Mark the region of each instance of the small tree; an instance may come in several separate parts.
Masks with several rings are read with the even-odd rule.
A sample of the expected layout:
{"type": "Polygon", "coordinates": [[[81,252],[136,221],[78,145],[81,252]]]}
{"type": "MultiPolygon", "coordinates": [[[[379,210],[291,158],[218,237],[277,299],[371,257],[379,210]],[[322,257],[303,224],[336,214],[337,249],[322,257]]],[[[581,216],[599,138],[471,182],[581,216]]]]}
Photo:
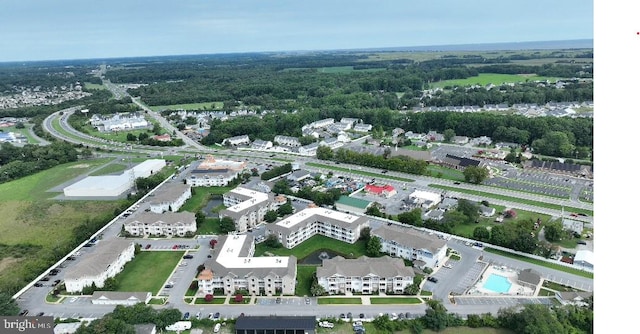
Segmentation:
{"type": "Polygon", "coordinates": [[[214,297],[213,294],[206,294],[204,299],[206,302],[210,302],[213,301],[214,297]]]}
{"type": "Polygon", "coordinates": [[[244,299],[244,296],[241,294],[236,294],[234,300],[234,302],[238,303],[242,303],[244,299]]]}
{"type": "Polygon", "coordinates": [[[505,218],[514,218],[514,220],[517,216],[517,212],[515,210],[511,209],[507,210],[504,213],[505,218]]]}
{"type": "Polygon", "coordinates": [[[277,212],[273,210],[270,210],[265,213],[264,220],[268,223],[272,223],[276,221],[278,217],[278,213],[277,212]]]}
{"type": "Polygon", "coordinates": [[[217,243],[217,240],[215,239],[211,239],[209,243],[211,249],[214,249],[217,243]]]}

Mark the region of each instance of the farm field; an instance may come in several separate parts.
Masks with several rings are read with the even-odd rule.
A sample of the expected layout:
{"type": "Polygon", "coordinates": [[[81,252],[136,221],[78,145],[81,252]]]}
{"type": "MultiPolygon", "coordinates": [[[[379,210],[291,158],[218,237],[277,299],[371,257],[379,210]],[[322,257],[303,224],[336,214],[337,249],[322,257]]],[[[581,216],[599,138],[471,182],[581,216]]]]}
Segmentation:
{"type": "Polygon", "coordinates": [[[505,83],[514,83],[531,81],[546,80],[553,82],[557,81],[560,78],[538,76],[534,75],[529,76],[525,75],[499,74],[493,73],[480,73],[477,77],[473,77],[462,79],[446,80],[432,83],[430,88],[443,88],[447,86],[459,86],[478,85],[485,86],[489,84],[499,85],[505,83]]]}
{"type": "Polygon", "coordinates": [[[204,102],[198,103],[180,104],[170,105],[152,106],[149,107],[154,111],[171,110],[181,110],[179,109],[190,110],[211,109],[213,106],[213,109],[218,110],[223,108],[223,102],[216,101],[212,102],[204,102]]]}

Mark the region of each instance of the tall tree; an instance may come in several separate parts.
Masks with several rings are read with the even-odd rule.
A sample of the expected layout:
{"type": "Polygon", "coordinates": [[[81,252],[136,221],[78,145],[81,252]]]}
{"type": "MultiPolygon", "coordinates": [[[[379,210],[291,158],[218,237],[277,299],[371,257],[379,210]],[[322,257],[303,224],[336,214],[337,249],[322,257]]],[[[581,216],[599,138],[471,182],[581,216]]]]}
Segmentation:
{"type": "Polygon", "coordinates": [[[366,252],[368,257],[379,257],[381,254],[381,250],[382,246],[381,241],[377,236],[372,236],[367,243],[366,252]]]}
{"type": "Polygon", "coordinates": [[[4,292],[0,293],[0,315],[3,316],[15,316],[19,314],[20,313],[20,309],[15,300],[13,300],[11,296],[8,294],[4,292]]]}

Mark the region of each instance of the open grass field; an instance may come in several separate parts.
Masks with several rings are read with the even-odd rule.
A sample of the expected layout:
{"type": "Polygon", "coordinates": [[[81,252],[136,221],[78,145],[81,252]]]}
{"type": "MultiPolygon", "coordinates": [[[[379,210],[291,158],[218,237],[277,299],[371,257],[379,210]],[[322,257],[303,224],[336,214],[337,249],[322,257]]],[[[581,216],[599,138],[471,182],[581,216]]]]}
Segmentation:
{"type": "Polygon", "coordinates": [[[126,164],[112,163],[89,174],[91,176],[97,176],[113,174],[120,174],[125,170],[130,167],[126,164]]]}
{"type": "Polygon", "coordinates": [[[341,254],[346,258],[356,258],[366,254],[366,243],[361,240],[357,241],[354,245],[321,235],[314,235],[314,236],[305,241],[292,249],[287,249],[283,247],[275,249],[267,247],[264,243],[256,244],[255,256],[262,256],[267,252],[280,256],[284,256],[293,255],[299,260],[303,259],[317,250],[328,249],[334,252],[341,254]]]}
{"type": "Polygon", "coordinates": [[[150,292],[154,295],[162,288],[165,281],[183,256],[183,252],[175,252],[169,251],[165,252],[155,251],[153,252],[141,252],[135,256],[135,258],[126,264],[122,272],[115,277],[119,283],[118,291],[129,292],[135,292],[146,291],[150,292]]]}
{"type": "Polygon", "coordinates": [[[338,298],[327,297],[317,298],[317,302],[319,305],[338,304],[362,304],[362,302],[361,298],[357,297],[357,298],[344,297],[338,298]]]}
{"type": "Polygon", "coordinates": [[[84,84],[84,88],[87,89],[96,89],[106,90],[107,88],[107,87],[101,84],[96,84],[88,82],[85,82],[84,84]]]}
{"type": "Polygon", "coordinates": [[[220,101],[215,101],[211,102],[206,102],[196,103],[182,104],[168,105],[154,106],[150,106],[150,109],[154,111],[171,110],[182,110],[180,109],[189,110],[200,110],[204,109],[209,110],[218,110],[223,108],[224,103],[220,101]]]}
{"type": "Polygon", "coordinates": [[[192,197],[185,202],[179,211],[197,212],[198,211],[205,207],[212,195],[221,195],[233,189],[233,187],[192,187],[192,197]]]}
{"type": "Polygon", "coordinates": [[[464,79],[460,79],[446,80],[432,83],[430,88],[443,88],[449,86],[461,86],[478,85],[485,86],[489,84],[499,85],[505,83],[516,83],[546,80],[553,82],[557,81],[560,78],[552,77],[546,77],[534,75],[516,75],[508,74],[486,73],[481,73],[476,77],[472,77],[464,79]]]}
{"type": "Polygon", "coordinates": [[[40,268],[43,264],[42,259],[49,258],[58,248],[65,248],[72,240],[73,229],[89,220],[96,219],[108,220],[122,201],[65,201],[51,200],[57,193],[48,190],[76,177],[89,172],[111,159],[95,159],[65,164],[10,182],[0,184],[0,243],[9,247],[19,244],[28,245],[25,251],[17,253],[0,253],[0,290],[11,289],[23,284],[28,277],[33,274],[33,268],[40,268]]]}
{"type": "Polygon", "coordinates": [[[450,168],[439,166],[433,164],[427,165],[427,171],[432,177],[436,177],[450,180],[463,182],[465,181],[464,174],[460,171],[450,168]]]}
{"type": "MultiPolygon", "coordinates": [[[[12,132],[21,134],[27,138],[27,143],[32,144],[38,144],[39,142],[31,133],[28,128],[17,128],[14,126],[10,126],[12,127],[7,127],[1,128],[2,131],[6,133],[12,132]]],[[[28,126],[32,126],[30,125],[25,125],[28,126]]]]}

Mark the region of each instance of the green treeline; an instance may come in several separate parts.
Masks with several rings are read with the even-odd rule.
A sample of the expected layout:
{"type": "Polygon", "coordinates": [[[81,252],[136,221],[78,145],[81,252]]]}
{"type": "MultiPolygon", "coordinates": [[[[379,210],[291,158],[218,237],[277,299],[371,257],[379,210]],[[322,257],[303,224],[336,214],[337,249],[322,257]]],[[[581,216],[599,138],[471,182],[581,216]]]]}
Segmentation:
{"type": "Polygon", "coordinates": [[[201,142],[207,145],[222,142],[225,138],[247,134],[252,139],[273,140],[276,135],[302,136],[301,127],[318,119],[333,118],[338,121],[343,117],[357,118],[368,124],[373,124],[374,128],[381,127],[386,131],[399,127],[407,131],[423,133],[433,130],[441,133],[450,128],[457,134],[471,137],[490,136],[494,142],[512,142],[534,147],[537,153],[546,155],[585,158],[590,157],[593,146],[593,119],[589,118],[526,117],[519,115],[506,115],[491,113],[472,113],[438,112],[410,113],[403,114],[386,109],[366,110],[334,110],[329,109],[321,111],[313,110],[294,113],[282,113],[278,112],[259,117],[255,116],[237,117],[224,121],[214,120],[211,124],[211,131],[201,142]]]}

